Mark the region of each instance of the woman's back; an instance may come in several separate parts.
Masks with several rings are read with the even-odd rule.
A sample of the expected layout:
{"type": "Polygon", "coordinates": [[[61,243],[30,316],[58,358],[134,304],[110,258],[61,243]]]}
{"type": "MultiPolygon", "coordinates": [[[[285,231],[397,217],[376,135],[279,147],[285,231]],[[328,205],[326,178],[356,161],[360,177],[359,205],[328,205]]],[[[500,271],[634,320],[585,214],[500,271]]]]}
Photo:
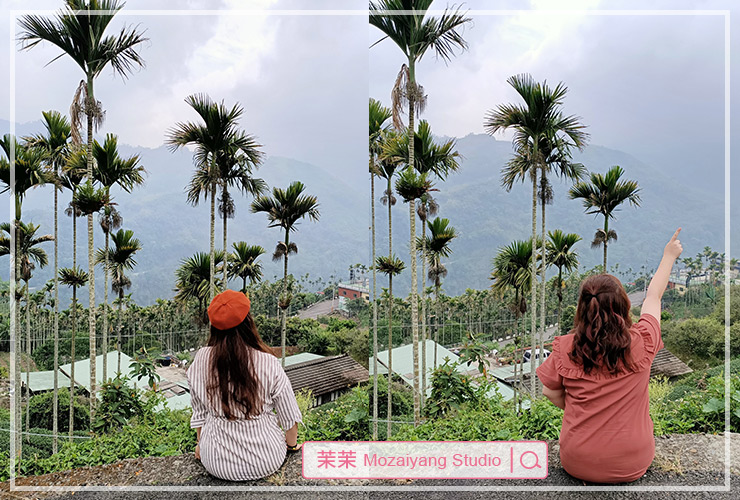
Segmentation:
{"type": "Polygon", "coordinates": [[[565,389],[565,411],[560,438],[561,465],[572,475],[588,481],[611,483],[633,481],[642,476],[654,458],[653,422],[650,418],[648,386],[651,365],[657,351],[663,347],[658,320],[647,313],[630,328],[630,358],[635,371],[622,370],[615,375],[601,367],[586,374],[582,367],[573,362],[567,354],[573,351],[574,334],[556,337],[553,343],[553,352],[536,371],[544,386],[554,390],[565,389]]]}
{"type": "Polygon", "coordinates": [[[301,421],[301,415],[296,403],[290,383],[278,359],[272,354],[249,348],[254,367],[255,378],[259,381],[261,398],[263,402],[262,408],[254,417],[246,418],[238,408],[230,408],[236,417],[233,421],[225,418],[219,399],[208,398],[208,385],[212,383],[211,367],[212,347],[203,347],[198,351],[188,372],[193,412],[191,427],[202,427],[200,450],[201,460],[205,468],[216,477],[229,480],[246,480],[264,477],[275,471],[285,459],[286,449],[284,430],[301,421]]]}

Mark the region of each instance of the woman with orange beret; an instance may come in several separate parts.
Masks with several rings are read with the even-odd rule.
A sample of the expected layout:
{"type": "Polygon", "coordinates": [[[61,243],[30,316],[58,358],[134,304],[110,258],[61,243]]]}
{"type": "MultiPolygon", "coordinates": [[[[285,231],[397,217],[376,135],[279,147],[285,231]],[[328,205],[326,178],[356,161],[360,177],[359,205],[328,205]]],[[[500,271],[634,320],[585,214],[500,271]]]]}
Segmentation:
{"type": "Polygon", "coordinates": [[[211,324],[210,335],[207,345],[198,351],[187,373],[193,411],[190,427],[196,429],[198,442],[195,453],[209,473],[221,479],[239,481],[263,478],[277,471],[284,461],[287,451],[297,451],[297,425],[302,419],[290,382],[279,361],[261,339],[250,313],[250,301],[243,293],[227,290],[214,297],[208,309],[208,317],[211,324]]]}

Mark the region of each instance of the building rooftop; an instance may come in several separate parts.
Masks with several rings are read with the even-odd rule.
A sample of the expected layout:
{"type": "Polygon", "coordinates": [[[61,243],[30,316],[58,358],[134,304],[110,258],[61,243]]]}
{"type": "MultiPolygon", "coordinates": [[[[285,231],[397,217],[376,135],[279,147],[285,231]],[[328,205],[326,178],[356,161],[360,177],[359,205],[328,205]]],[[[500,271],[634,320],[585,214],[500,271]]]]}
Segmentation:
{"type": "Polygon", "coordinates": [[[664,375],[670,378],[690,373],[693,371],[692,369],[677,357],[665,348],[662,348],[657,354],[651,366],[651,371],[650,376],[664,375]]]}
{"type": "Polygon", "coordinates": [[[314,397],[329,393],[368,381],[369,377],[368,370],[358,363],[347,354],[337,356],[323,357],[286,366],[285,370],[294,391],[305,389],[311,390],[314,397]]]}
{"type": "MultiPolygon", "coordinates": [[[[29,379],[28,384],[31,392],[35,393],[48,391],[52,391],[54,386],[53,381],[54,373],[53,369],[48,371],[30,372],[28,375],[29,379]]],[[[70,385],[70,380],[64,373],[58,372],[58,388],[68,388],[70,385]]],[[[23,371],[21,374],[21,383],[25,387],[27,374],[23,371]]]]}

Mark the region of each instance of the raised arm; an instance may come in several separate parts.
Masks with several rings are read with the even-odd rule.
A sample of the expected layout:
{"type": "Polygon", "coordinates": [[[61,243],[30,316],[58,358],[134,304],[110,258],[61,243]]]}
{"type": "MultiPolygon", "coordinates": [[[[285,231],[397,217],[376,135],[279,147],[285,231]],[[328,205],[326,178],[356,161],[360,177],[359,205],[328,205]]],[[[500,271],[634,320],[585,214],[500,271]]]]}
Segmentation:
{"type": "Polygon", "coordinates": [[[678,238],[681,228],[678,228],[665,247],[663,256],[646,292],[646,296],[642,305],[641,314],[650,314],[660,322],[661,310],[661,300],[667,285],[672,267],[675,261],[682,252],[682,246],[678,238]]]}

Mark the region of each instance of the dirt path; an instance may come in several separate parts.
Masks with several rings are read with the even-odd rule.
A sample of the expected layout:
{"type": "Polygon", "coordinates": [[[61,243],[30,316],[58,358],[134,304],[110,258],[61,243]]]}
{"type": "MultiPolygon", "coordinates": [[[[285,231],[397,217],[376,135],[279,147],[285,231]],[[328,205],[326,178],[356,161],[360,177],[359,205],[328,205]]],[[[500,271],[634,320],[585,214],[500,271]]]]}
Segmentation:
{"type": "MultiPolygon", "coordinates": [[[[5,498],[68,498],[102,499],[135,498],[157,499],[172,498],[176,493],[178,500],[191,497],[187,491],[195,487],[203,489],[242,487],[266,487],[277,490],[259,493],[260,498],[303,498],[318,496],[323,498],[336,497],[328,492],[292,490],[291,487],[342,486],[354,491],[343,491],[343,498],[396,498],[406,500],[416,496],[409,493],[386,491],[376,497],[370,488],[394,488],[412,486],[431,488],[439,492],[458,489],[462,486],[469,488],[552,487],[582,488],[584,483],[567,475],[559,465],[559,447],[556,441],[550,441],[550,476],[544,480],[531,481],[507,480],[452,481],[448,480],[388,481],[367,480],[337,481],[306,480],[302,478],[300,455],[291,456],[279,472],[263,480],[239,483],[232,483],[216,479],[209,475],[192,455],[132,459],[108,465],[27,478],[18,478],[17,485],[42,487],[47,486],[130,486],[138,488],[138,492],[86,491],[53,493],[49,492],[9,491],[9,483],[0,483],[0,497],[5,498]],[[161,491],[146,490],[153,486],[161,491]]],[[[725,436],[699,434],[695,435],[673,435],[656,439],[656,458],[646,476],[627,486],[632,487],[709,486],[720,487],[724,485],[725,436]]],[[[731,473],[734,481],[740,480],[740,434],[731,434],[731,473]]],[[[214,496],[221,498],[252,498],[248,492],[213,491],[214,496]]],[[[512,498],[530,498],[548,496],[546,492],[510,492],[506,494],[512,498]]],[[[592,498],[583,492],[559,492],[559,498],[592,498]]],[[[740,498],[736,493],[712,491],[710,498],[740,498]]],[[[651,492],[651,497],[664,498],[690,498],[669,490],[670,497],[651,492]]],[[[623,491],[606,498],[625,498],[627,493],[623,491]]],[[[425,491],[419,498],[433,498],[435,494],[425,491]]],[[[491,492],[479,491],[480,498],[490,498],[491,492]]],[[[702,497],[701,493],[694,492],[690,495],[702,497]]]]}

